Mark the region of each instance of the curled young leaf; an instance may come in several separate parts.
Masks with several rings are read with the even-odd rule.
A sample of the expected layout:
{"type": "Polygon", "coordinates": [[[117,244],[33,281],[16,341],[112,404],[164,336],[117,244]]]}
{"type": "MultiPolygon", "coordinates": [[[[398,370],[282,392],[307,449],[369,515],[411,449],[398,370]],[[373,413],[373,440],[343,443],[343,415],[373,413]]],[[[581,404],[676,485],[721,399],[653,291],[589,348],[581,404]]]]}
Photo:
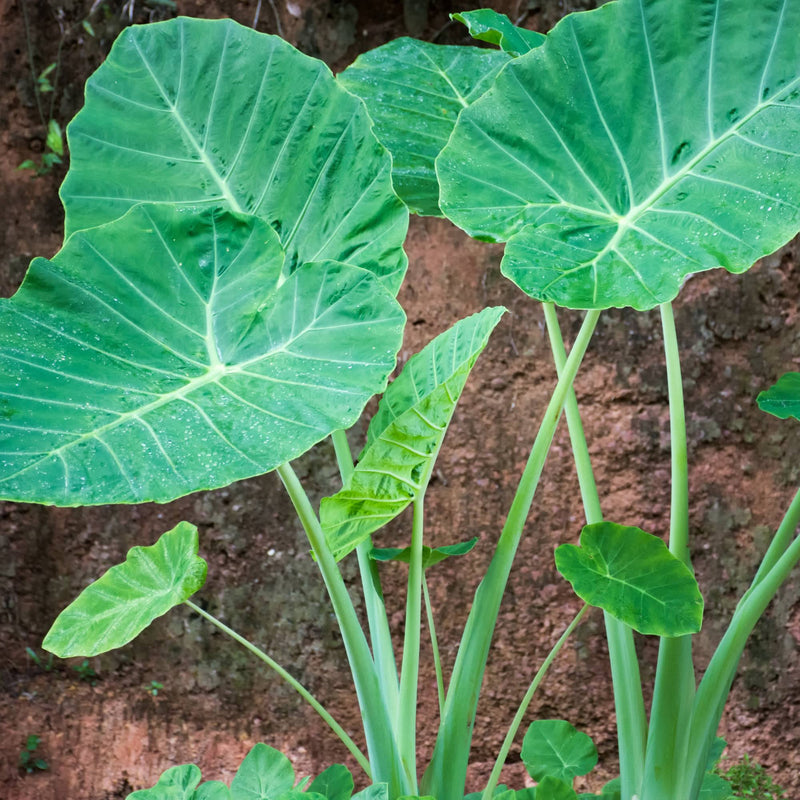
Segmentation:
{"type": "Polygon", "coordinates": [[[154,545],[147,547],[134,547],[128,553],[124,562],[111,568],[101,577],[86,588],[58,617],[43,641],[43,648],[62,658],[77,656],[90,657],[124,645],[131,641],[155,619],[186,600],[204,584],[207,570],[206,562],[198,556],[198,535],[196,526],[181,521],[176,527],[162,535],[154,545]]]}
{"type": "Polygon", "coordinates": [[[457,402],[469,374],[505,309],[489,308],[459,322],[428,344],[422,351],[411,358],[399,376],[388,388],[368,428],[366,445],[356,468],[344,487],[336,494],[321,501],[320,518],[330,549],[338,558],[344,557],[370,535],[396,516],[425,489],[457,402]]]}
{"type": "MultiPolygon", "coordinates": [[[[433,548],[422,545],[422,567],[424,571],[449,557],[463,555],[471,551],[478,541],[478,537],[474,537],[465,542],[433,548]]],[[[411,547],[404,548],[373,548],[370,552],[370,558],[377,561],[396,561],[404,563],[410,563],[411,557],[411,547]]]]}
{"type": "Polygon", "coordinates": [[[497,45],[504,51],[515,57],[523,54],[543,44],[546,38],[544,34],[516,26],[511,21],[507,16],[491,9],[480,9],[476,10],[451,14],[451,18],[465,25],[473,38],[497,45]]]}
{"type": "Polygon", "coordinates": [[[702,623],[703,601],[696,579],[690,569],[671,553],[661,539],[636,527],[626,527],[608,521],[583,527],[579,546],[564,544],[555,549],[555,560],[558,571],[571,583],[576,594],[588,604],[599,607],[641,633],[665,636],[679,636],[699,632],[702,623]]]}

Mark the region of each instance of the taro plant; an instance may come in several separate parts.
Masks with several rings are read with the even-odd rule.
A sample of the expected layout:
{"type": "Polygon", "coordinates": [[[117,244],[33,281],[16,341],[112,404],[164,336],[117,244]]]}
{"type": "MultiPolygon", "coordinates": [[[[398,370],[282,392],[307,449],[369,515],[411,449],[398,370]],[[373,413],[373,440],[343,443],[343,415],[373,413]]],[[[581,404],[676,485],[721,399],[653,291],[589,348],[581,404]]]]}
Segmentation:
{"type": "MultiPolygon", "coordinates": [[[[491,10],[457,15],[474,36],[501,48],[447,47],[402,38],[361,57],[338,78],[282,41],[224,21],[179,20],[126,30],[86,87],[86,105],[67,129],[72,162],[60,194],[66,211],[66,240],[53,260],[35,259],[19,291],[0,306],[0,493],[10,500],[68,505],[162,501],[276,469],[293,502],[328,590],[347,652],[363,722],[366,754],[310,693],[269,656],[191,600],[206,578],[196,528],[185,521],[90,585],[56,620],[43,645],[55,655],[88,657],[129,642],[156,617],[183,602],[281,674],[323,716],[373,782],[368,797],[462,799],[481,683],[504,590],[562,410],[569,426],[587,520],[578,545],[566,543],[556,550],[557,567],[585,603],[537,672],[514,718],[482,796],[541,800],[578,798],[572,782],[592,769],[598,757],[590,738],[563,720],[536,720],[523,738],[522,757],[536,789],[499,788],[499,775],[530,701],[557,652],[590,605],[604,609],[619,733],[621,775],[594,797],[653,800],[727,797],[729,786],[711,771],[720,754],[716,731],[747,636],[800,556],[800,494],[794,499],[700,684],[695,678],[690,638],[701,626],[703,601],[689,561],[687,451],[678,343],[671,303],[688,275],[717,266],[739,273],[800,230],[798,154],[800,150],[800,1],[786,0],[755,10],[741,0],[620,0],[564,19],[547,37],[519,29],[491,10]],[[387,389],[405,318],[395,298],[405,270],[405,202],[413,212],[445,215],[478,239],[508,242],[501,269],[528,295],[542,301],[559,377],[483,581],[476,592],[451,676],[444,676],[431,623],[440,705],[439,734],[430,764],[417,765],[416,716],[422,608],[433,622],[424,572],[448,556],[466,554],[472,541],[431,549],[424,544],[424,497],[444,435],[470,371],[505,310],[492,307],[457,323],[412,357],[387,389]],[[661,311],[670,402],[673,489],[669,540],[604,519],[572,386],[601,312],[620,305],[661,311]],[[289,462],[329,435],[334,443],[343,485],[314,509],[289,462]],[[398,665],[383,599],[379,564],[389,558],[409,564],[404,641],[398,665]],[[653,704],[647,715],[632,631],[661,637],[653,704]],[[371,536],[410,505],[413,515],[408,546],[375,549],[371,536]],[[371,396],[384,392],[355,465],[344,433],[356,420],[371,396]],[[336,562],[355,553],[367,615],[362,628],[336,562]],[[553,304],[587,310],[568,357],[553,304]]],[[[161,777],[175,797],[261,798],[239,783],[203,788],[193,767],[161,777]]],[[[791,373],[759,399],[766,411],[797,417],[799,387],[791,373]]]]}

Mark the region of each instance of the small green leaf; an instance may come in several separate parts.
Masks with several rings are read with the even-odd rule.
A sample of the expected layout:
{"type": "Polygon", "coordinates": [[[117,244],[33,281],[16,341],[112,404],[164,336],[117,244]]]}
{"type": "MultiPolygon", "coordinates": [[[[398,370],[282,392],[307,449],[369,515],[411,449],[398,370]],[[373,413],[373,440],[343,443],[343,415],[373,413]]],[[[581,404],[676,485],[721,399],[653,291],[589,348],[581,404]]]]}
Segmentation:
{"type": "Polygon", "coordinates": [[[677,636],[699,632],[702,623],[703,601],[696,579],[688,567],[671,554],[662,540],[635,527],[626,527],[609,522],[585,526],[580,537],[580,547],[566,543],[556,549],[555,558],[558,571],[571,583],[576,594],[589,604],[603,609],[641,633],[665,636],[677,636]]]}
{"type": "Polygon", "coordinates": [[[423,215],[442,216],[438,203],[439,189],[434,162],[453,129],[460,111],[482,94],[490,85],[500,68],[510,60],[504,53],[473,47],[440,45],[403,37],[359,56],[354,63],[337,77],[341,86],[364,100],[369,114],[374,122],[374,133],[393,156],[392,177],[396,192],[411,211],[423,215]]]}
{"type": "MultiPolygon", "coordinates": [[[[422,550],[422,566],[424,570],[439,563],[449,557],[463,555],[471,551],[478,540],[478,536],[464,542],[433,548],[423,545],[422,550]]],[[[372,548],[369,555],[373,560],[385,562],[390,561],[396,561],[409,564],[411,556],[411,547],[405,548],[372,548]]]]}
{"type": "Polygon", "coordinates": [[[707,772],[703,779],[698,797],[698,800],[729,800],[731,797],[731,784],[726,780],[720,776],[712,772],[707,772]]]}
{"type": "Polygon", "coordinates": [[[543,44],[546,38],[544,34],[538,32],[515,26],[507,16],[491,9],[479,9],[479,10],[450,14],[451,18],[465,25],[473,38],[497,45],[504,51],[515,57],[525,53],[543,44]]]}
{"type": "Polygon", "coordinates": [[[201,784],[194,794],[191,800],[231,800],[231,796],[229,788],[223,783],[219,781],[209,781],[201,784]]]}
{"type": "Polygon", "coordinates": [[[63,136],[61,128],[57,120],[51,119],[48,124],[48,131],[46,139],[46,143],[47,147],[58,155],[62,157],[64,153],[63,140],[63,136]]]}
{"type": "Polygon", "coordinates": [[[82,27],[86,32],[88,34],[94,38],[96,34],[93,27],[88,19],[84,19],[81,24],[82,27]]]}
{"type": "Polygon", "coordinates": [[[230,788],[232,800],[270,800],[292,790],[294,785],[294,771],[291,763],[287,757],[277,750],[259,742],[252,748],[243,761],[234,777],[230,788]]]}
{"type": "Polygon", "coordinates": [[[712,772],[707,772],[703,778],[703,782],[700,787],[700,793],[697,797],[697,800],[730,800],[731,794],[731,785],[722,777],[712,772]]]}
{"type": "Polygon", "coordinates": [[[351,800],[388,800],[388,783],[380,783],[378,784],[374,784],[357,793],[352,796],[351,800]]]}
{"type": "Polygon", "coordinates": [[[781,419],[786,419],[790,417],[800,420],[800,373],[790,372],[785,374],[769,389],[760,393],[757,398],[757,403],[760,409],[781,419]]]}
{"type": "Polygon", "coordinates": [[[128,795],[127,800],[194,800],[195,790],[201,779],[201,770],[195,765],[182,765],[169,768],[163,772],[156,784],[150,788],[136,791],[128,795]]]}
{"type": "Polygon", "coordinates": [[[725,739],[721,737],[716,737],[710,749],[706,765],[706,769],[710,772],[716,767],[722,756],[723,752],[727,746],[727,743],[725,739]]]}
{"type": "Polygon", "coordinates": [[[350,800],[354,787],[354,781],[351,773],[344,765],[336,764],[329,767],[316,777],[308,789],[309,792],[315,792],[330,800],[350,800]]]}
{"type": "Polygon", "coordinates": [[[134,638],[156,618],[184,601],[199,589],[206,580],[207,563],[199,556],[197,527],[183,521],[170,531],[162,535],[154,545],[147,547],[134,547],[128,553],[125,562],[112,568],[88,587],[59,615],[44,640],[43,647],[59,657],[92,656],[124,645],[134,638]]]}
{"type": "Polygon", "coordinates": [[[577,800],[577,794],[569,783],[549,775],[538,782],[536,789],[535,800],[577,800]]]}
{"type": "MultiPolygon", "coordinates": [[[[587,774],[596,765],[598,758],[596,747],[588,735],[579,731],[566,720],[535,720],[529,727],[523,741],[521,756],[529,775],[541,786],[541,782],[548,777],[558,781],[565,781],[570,786],[575,777],[587,774]]],[[[540,788],[537,788],[537,800],[540,800],[539,795],[540,788]]]]}
{"type": "Polygon", "coordinates": [[[458,322],[410,359],[400,375],[387,389],[367,431],[367,444],[353,473],[345,486],[335,495],[321,501],[320,518],[329,546],[337,558],[342,558],[370,535],[399,514],[426,486],[456,404],[472,367],[506,309],[488,307],[481,312],[458,322]]]}

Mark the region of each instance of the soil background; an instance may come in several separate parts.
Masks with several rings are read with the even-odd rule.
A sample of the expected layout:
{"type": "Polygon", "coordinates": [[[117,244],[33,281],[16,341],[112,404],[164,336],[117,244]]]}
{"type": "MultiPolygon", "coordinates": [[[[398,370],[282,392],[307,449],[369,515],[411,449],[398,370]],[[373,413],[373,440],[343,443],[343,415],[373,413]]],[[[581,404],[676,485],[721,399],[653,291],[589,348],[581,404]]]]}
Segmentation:
{"type": "MultiPolygon", "coordinates": [[[[348,754],[298,696],[187,609],[169,612],[131,645],[89,661],[96,679],[76,670],[81,660],[49,663],[39,644],[55,616],[80,590],[137,544],[149,544],[183,518],[198,524],[210,575],[198,601],[291,669],[351,732],[358,732],[358,717],[341,642],[314,564],[276,476],[268,474],[213,493],[197,493],[165,506],[68,509],[0,504],[0,799],[5,800],[109,800],[154,783],[164,768],[195,761],[208,779],[229,780],[244,754],[259,740],[285,750],[301,773],[314,773],[348,754]],[[18,771],[17,758],[29,734],[37,734],[48,770],[27,775],[18,771]]],[[[706,601],[705,628],[695,639],[698,665],[705,666],[800,478],[800,427],[758,413],[753,398],[784,372],[800,365],[800,271],[797,241],[738,277],[719,271],[691,278],[675,308],[683,350],[691,466],[693,560],[706,601]]],[[[474,553],[428,572],[445,667],[451,667],[472,594],[485,568],[555,378],[540,309],[499,274],[501,248],[473,242],[445,220],[413,218],[407,246],[411,265],[400,298],[410,318],[401,361],[458,319],[492,303],[510,308],[472,375],[443,448],[427,505],[428,543],[438,545],[481,536],[474,553]]],[[[38,178],[16,168],[24,159],[41,157],[46,132],[37,108],[33,76],[58,61],[57,90],[41,97],[63,127],[82,105],[82,85],[124,25],[175,14],[161,2],[62,0],[0,0],[0,295],[14,293],[32,257],[54,255],[62,242],[63,216],[57,193],[67,163],[38,178]],[[95,36],[80,26],[88,17],[95,36]]],[[[669,487],[668,415],[659,315],[621,310],[605,313],[576,385],[607,518],[662,534],[668,529],[669,487]]],[[[578,537],[583,515],[566,430],[558,432],[504,603],[476,723],[470,789],[479,789],[529,679],[579,605],[553,566],[553,546],[578,537]]],[[[800,798],[800,669],[800,584],[795,578],[784,587],[750,640],[721,729],[734,760],[746,753],[767,767],[792,798],[800,798]]],[[[382,0],[177,1],[177,13],[209,17],[227,16],[285,38],[340,71],[361,52],[407,32],[401,3],[382,0]]],[[[588,616],[555,664],[530,708],[529,718],[564,717],[593,736],[601,752],[600,767],[583,785],[594,790],[615,773],[615,739],[609,670],[600,614],[588,616]]],[[[595,3],[510,0],[488,4],[535,30],[547,31],[563,14],[595,3]]],[[[427,14],[408,21],[421,37],[443,43],[468,43],[463,30],[446,15],[478,4],[431,0],[427,14]]],[[[322,444],[296,465],[314,497],[335,491],[337,474],[331,450],[322,444]]],[[[420,758],[428,758],[434,741],[436,696],[432,664],[426,652],[420,702],[420,758]]],[[[386,569],[386,599],[399,645],[402,636],[403,568],[386,569]]],[[[377,539],[381,545],[406,543],[410,521],[404,516],[377,539]]],[[[641,639],[642,673],[649,684],[656,655],[655,642],[641,639]]],[[[525,777],[516,747],[503,778],[520,787],[525,777]]],[[[562,314],[565,335],[575,336],[581,315],[562,314]]],[[[363,425],[351,433],[357,445],[363,425]]]]}

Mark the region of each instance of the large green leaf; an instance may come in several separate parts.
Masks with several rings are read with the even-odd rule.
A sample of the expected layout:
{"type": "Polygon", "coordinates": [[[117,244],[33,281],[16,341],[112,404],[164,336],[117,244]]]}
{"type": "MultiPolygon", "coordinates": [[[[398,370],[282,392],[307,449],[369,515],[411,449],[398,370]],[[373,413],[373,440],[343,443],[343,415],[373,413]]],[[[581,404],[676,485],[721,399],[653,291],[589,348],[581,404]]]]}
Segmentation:
{"type": "Polygon", "coordinates": [[[572,585],[576,594],[589,604],[601,608],[641,633],[665,636],[677,636],[699,632],[702,622],[703,600],[692,571],[669,551],[661,539],[634,527],[625,527],[608,521],[583,527],[579,546],[564,544],[555,549],[556,568],[572,585]]]}
{"type": "Polygon", "coordinates": [[[154,545],[147,547],[134,547],[128,553],[124,562],[113,567],[89,586],[59,615],[43,641],[43,648],[60,657],[81,656],[90,657],[124,645],[131,641],[155,619],[186,600],[204,584],[207,570],[206,562],[198,556],[198,534],[196,526],[182,522],[170,531],[163,534],[154,545]]]}
{"type": "Polygon", "coordinates": [[[292,765],[288,758],[279,751],[259,742],[249,752],[243,761],[232,781],[230,789],[232,800],[274,800],[293,789],[295,777],[292,765]]]}
{"type": "Polygon", "coordinates": [[[531,777],[538,782],[548,776],[571,785],[575,777],[587,774],[594,768],[598,759],[597,749],[589,736],[579,731],[566,720],[536,720],[529,726],[523,741],[521,756],[527,770],[531,777]]]}
{"type": "Polygon", "coordinates": [[[435,339],[409,360],[399,377],[389,386],[368,428],[367,443],[356,468],[342,490],[321,502],[320,518],[329,546],[338,559],[344,557],[371,534],[395,517],[424,490],[457,402],[470,371],[505,309],[499,307],[486,309],[457,323],[435,339]]]}
{"type": "Polygon", "coordinates": [[[434,166],[435,159],[450,136],[459,113],[485,91],[500,68],[510,60],[505,53],[473,47],[440,45],[408,38],[399,38],[359,56],[354,63],[338,76],[340,84],[363,99],[375,124],[375,134],[393,155],[393,181],[397,193],[413,212],[425,215],[442,216],[438,203],[439,189],[434,166]]]}
{"type": "Polygon", "coordinates": [[[451,18],[465,25],[473,38],[491,43],[496,45],[513,56],[518,56],[527,52],[544,43],[546,37],[538,32],[515,26],[507,16],[491,9],[477,9],[479,10],[451,14],[451,18]]]}
{"type": "Polygon", "coordinates": [[[366,270],[332,261],[305,264],[288,275],[276,234],[261,220],[207,209],[197,214],[162,206],[140,205],[114,223],[74,234],[52,261],[36,259],[16,296],[0,302],[0,496],[8,499],[69,505],[170,500],[192,491],[217,487],[276,468],[334,431],[354,424],[369,397],[384,388],[402,338],[403,312],[389,292],[366,270]]]}
{"type": "Polygon", "coordinates": [[[576,308],[651,307],[674,298],[687,275],[719,266],[738,273],[791,238],[800,225],[800,0],[618,0],[593,11],[569,15],[548,34],[546,44],[510,62],[487,93],[462,112],[452,136],[437,162],[444,213],[474,237],[508,243],[502,267],[504,273],[533,297],[576,308]]]}
{"type": "Polygon", "coordinates": [[[758,395],[757,402],[760,409],[781,419],[786,419],[790,417],[800,420],[800,373],[792,372],[784,374],[772,387],[758,395]]]}
{"type": "Polygon", "coordinates": [[[290,269],[307,261],[339,260],[372,270],[396,293],[408,262],[402,250],[408,214],[391,189],[391,158],[375,138],[363,104],[339,87],[325,64],[303,55],[279,38],[255,32],[232,21],[180,18],[156,24],[127,28],[116,41],[107,59],[86,84],[86,105],[69,126],[70,169],[61,191],[68,233],[119,218],[133,205],[143,201],[200,206],[226,204],[231,210],[256,214],[271,224],[280,237],[290,269]]]}

